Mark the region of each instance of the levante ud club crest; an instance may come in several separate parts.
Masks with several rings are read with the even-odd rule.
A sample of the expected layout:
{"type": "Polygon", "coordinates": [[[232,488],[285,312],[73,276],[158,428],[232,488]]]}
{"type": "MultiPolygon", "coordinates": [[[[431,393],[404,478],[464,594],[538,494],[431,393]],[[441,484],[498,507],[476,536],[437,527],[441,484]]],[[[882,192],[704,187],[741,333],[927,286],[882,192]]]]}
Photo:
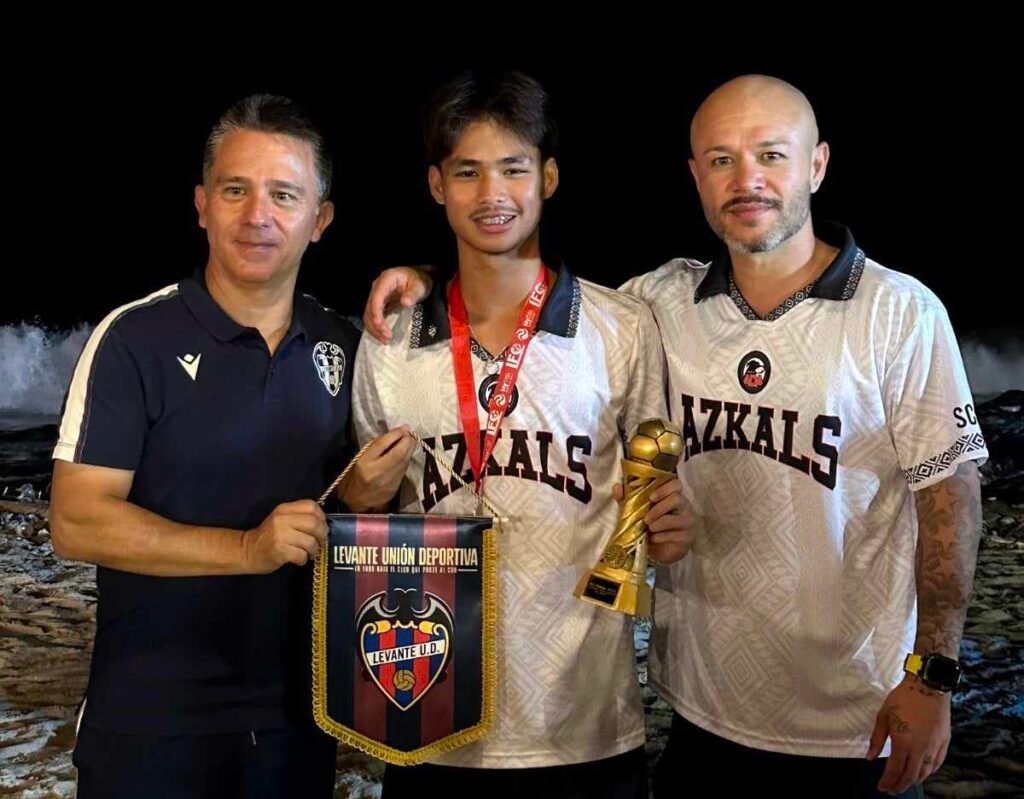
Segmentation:
{"type": "Polygon", "coordinates": [[[367,674],[390,701],[403,712],[418,702],[444,674],[452,653],[454,626],[451,611],[439,597],[429,593],[420,594],[414,589],[394,589],[390,603],[386,592],[380,592],[369,599],[360,609],[356,620],[362,662],[367,674]]]}

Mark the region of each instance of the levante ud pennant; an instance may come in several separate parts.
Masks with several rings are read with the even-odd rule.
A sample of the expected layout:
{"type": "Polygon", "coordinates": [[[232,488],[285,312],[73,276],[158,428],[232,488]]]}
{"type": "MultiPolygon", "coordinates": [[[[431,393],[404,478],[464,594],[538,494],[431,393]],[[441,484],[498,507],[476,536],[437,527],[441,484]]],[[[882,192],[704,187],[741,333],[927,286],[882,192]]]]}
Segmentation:
{"type": "Polygon", "coordinates": [[[391,763],[410,765],[484,736],[493,716],[495,671],[496,579],[491,518],[402,515],[328,515],[329,535],[314,575],[313,641],[313,705],[317,723],[331,735],[391,763]]]}

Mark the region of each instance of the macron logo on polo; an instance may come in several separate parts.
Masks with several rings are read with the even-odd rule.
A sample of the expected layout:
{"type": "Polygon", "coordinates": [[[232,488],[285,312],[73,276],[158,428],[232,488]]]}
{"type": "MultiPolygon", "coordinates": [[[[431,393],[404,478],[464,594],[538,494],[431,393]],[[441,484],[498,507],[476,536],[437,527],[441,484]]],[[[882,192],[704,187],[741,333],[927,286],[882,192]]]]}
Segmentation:
{"type": "Polygon", "coordinates": [[[200,362],[201,353],[194,355],[190,354],[186,354],[177,358],[178,362],[193,381],[195,382],[200,362]]]}

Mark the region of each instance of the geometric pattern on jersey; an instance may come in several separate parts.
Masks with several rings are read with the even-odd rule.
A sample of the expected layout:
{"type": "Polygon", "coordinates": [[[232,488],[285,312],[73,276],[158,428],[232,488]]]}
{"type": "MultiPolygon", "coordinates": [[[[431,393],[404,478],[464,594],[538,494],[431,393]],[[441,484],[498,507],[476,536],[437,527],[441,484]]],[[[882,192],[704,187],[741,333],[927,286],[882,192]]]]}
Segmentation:
{"type": "Polygon", "coordinates": [[[863,757],[878,707],[902,677],[902,659],[913,647],[916,623],[915,555],[917,523],[913,492],[951,475],[959,463],[987,456],[979,428],[954,414],[972,401],[955,338],[941,302],[919,282],[862,257],[846,228],[816,223],[816,235],[840,251],[807,297],[772,321],[747,319],[729,296],[727,266],[678,259],[622,287],[650,304],[661,333],[667,361],[671,418],[682,427],[688,448],[678,467],[685,497],[693,508],[695,542],[689,557],[657,572],[649,670],[650,683],[688,720],[724,738],[759,749],[812,756],[863,757]],[[755,395],[745,391],[738,368],[756,352],[770,363],[770,376],[755,395]]]}
{"type": "Polygon", "coordinates": [[[853,246],[852,236],[846,230],[841,233],[828,223],[818,225],[823,235],[829,235],[829,229],[841,244],[840,252],[823,274],[786,299],[766,315],[760,316],[751,308],[735,282],[730,261],[726,253],[711,263],[705,282],[709,285],[697,287],[702,299],[720,292],[722,270],[727,276],[726,291],[739,310],[750,321],[775,321],[803,301],[814,297],[839,300],[850,300],[854,295],[863,270],[866,258],[862,250],[853,246]]]}
{"type": "MultiPolygon", "coordinates": [[[[562,265],[559,269],[559,280],[564,275],[567,281],[557,290],[552,289],[538,322],[538,328],[574,339],[578,328],[582,297],[581,282],[562,265]]],[[[447,340],[451,337],[447,312],[447,299],[445,293],[434,290],[424,301],[413,308],[409,338],[411,348],[415,349],[447,340]]],[[[473,339],[473,343],[481,350],[480,358],[490,354],[473,339]]]]}
{"type": "MultiPolygon", "coordinates": [[[[494,725],[485,739],[430,760],[449,765],[495,768],[537,767],[584,762],[609,757],[644,744],[642,709],[633,664],[632,619],[577,600],[572,594],[579,577],[595,563],[619,516],[611,488],[622,477],[623,437],[632,434],[640,420],[665,414],[664,367],[659,335],[649,308],[633,297],[579,280],[562,267],[547,299],[517,381],[518,403],[504,418],[484,485],[486,499],[509,518],[498,538],[498,686],[494,725]]],[[[471,483],[453,369],[443,285],[414,309],[403,309],[390,318],[393,342],[383,346],[368,336],[361,342],[354,373],[353,425],[360,442],[404,422],[434,447],[471,483]]],[[[417,448],[398,495],[401,512],[466,516],[476,511],[472,492],[459,486],[422,448],[417,448]]],[[[474,385],[478,388],[493,376],[494,363],[478,356],[472,360],[474,385]]],[[[477,402],[482,426],[487,411],[477,402]]]]}
{"type": "Polygon", "coordinates": [[[786,299],[775,308],[763,316],[759,316],[750,306],[735,283],[733,275],[729,274],[729,294],[730,298],[747,319],[753,321],[773,321],[779,318],[798,304],[812,295],[817,281],[812,281],[804,287],[786,299]]]}
{"type": "MultiPolygon", "coordinates": [[[[797,293],[806,293],[807,297],[836,300],[849,300],[855,295],[865,264],[865,254],[857,247],[849,230],[842,226],[829,222],[817,222],[814,227],[817,237],[829,243],[838,250],[837,255],[821,275],[797,293]]],[[[706,266],[706,272],[692,293],[694,305],[719,294],[731,295],[734,290],[739,293],[732,279],[732,264],[728,251],[724,250],[706,266]]],[[[794,302],[790,308],[798,304],[794,302]]],[[[761,321],[771,321],[765,318],[761,321]]]]}
{"type": "Polygon", "coordinates": [[[950,465],[963,461],[963,455],[975,452],[980,452],[986,449],[985,439],[981,432],[966,434],[956,441],[952,446],[942,453],[910,469],[905,470],[906,481],[911,485],[915,485],[930,478],[936,474],[948,472],[950,465]]]}

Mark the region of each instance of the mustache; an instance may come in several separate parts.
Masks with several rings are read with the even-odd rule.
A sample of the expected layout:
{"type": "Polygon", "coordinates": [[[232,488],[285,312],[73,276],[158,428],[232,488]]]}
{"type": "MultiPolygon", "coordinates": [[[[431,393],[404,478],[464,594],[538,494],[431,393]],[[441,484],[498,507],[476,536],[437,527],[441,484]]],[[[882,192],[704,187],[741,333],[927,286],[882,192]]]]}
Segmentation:
{"type": "Polygon", "coordinates": [[[722,211],[727,211],[738,205],[757,205],[778,210],[781,210],[783,205],[781,201],[776,199],[771,199],[753,195],[753,196],[734,197],[722,206],[722,211]]]}

